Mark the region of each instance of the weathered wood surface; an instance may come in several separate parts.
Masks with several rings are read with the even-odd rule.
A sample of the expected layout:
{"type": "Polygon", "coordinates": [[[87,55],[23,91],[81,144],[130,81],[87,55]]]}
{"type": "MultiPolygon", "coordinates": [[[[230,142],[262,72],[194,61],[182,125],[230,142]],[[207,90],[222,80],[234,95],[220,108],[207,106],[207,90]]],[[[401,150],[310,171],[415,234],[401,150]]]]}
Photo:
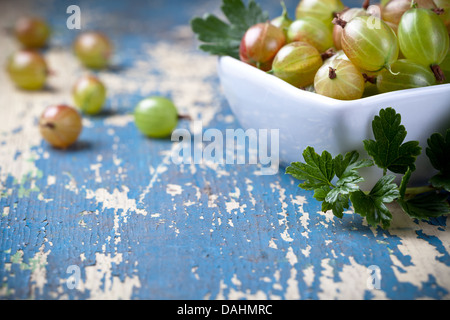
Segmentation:
{"type": "MultiPolygon", "coordinates": [[[[65,29],[66,7],[74,1],[1,1],[0,6],[0,27],[9,27],[18,16],[32,12],[46,16],[55,28],[52,43],[44,53],[54,74],[50,79],[47,90],[35,94],[16,90],[2,70],[0,78],[0,298],[7,299],[365,299],[450,299],[450,236],[447,217],[425,221],[413,221],[397,213],[390,231],[370,228],[363,219],[349,211],[341,221],[321,211],[311,192],[300,191],[295,181],[281,172],[275,176],[255,176],[256,167],[249,165],[174,165],[169,158],[174,144],[167,140],[149,140],[138,133],[130,113],[141,98],[155,94],[171,97],[182,112],[202,121],[204,128],[240,128],[221,93],[216,73],[216,58],[199,53],[187,22],[192,16],[219,10],[219,1],[136,1],[134,5],[119,1],[93,1],[81,6],[83,29],[103,29],[114,39],[117,51],[114,69],[100,72],[99,77],[107,84],[109,95],[106,112],[98,117],[84,117],[84,130],[78,144],[67,151],[53,150],[41,139],[35,122],[46,105],[56,103],[71,103],[70,89],[77,77],[85,71],[71,54],[70,45],[77,32],[65,29]],[[371,266],[378,266],[381,275],[380,290],[368,287],[371,266]],[[80,269],[79,288],[69,289],[73,266],[80,269]]],[[[17,43],[2,28],[0,40],[0,63],[4,65],[6,57],[17,48],[17,43]]],[[[278,7],[263,0],[264,5],[278,15],[278,7]]],[[[184,120],[179,127],[188,128],[193,125],[184,120]]]]}

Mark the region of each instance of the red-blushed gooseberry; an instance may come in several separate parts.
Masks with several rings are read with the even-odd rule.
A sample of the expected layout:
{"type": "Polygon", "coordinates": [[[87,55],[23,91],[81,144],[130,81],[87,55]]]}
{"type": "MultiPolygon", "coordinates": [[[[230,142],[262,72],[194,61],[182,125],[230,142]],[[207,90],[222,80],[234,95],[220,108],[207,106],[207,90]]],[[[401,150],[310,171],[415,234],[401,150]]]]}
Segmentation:
{"type": "Polygon", "coordinates": [[[293,42],[280,49],[273,62],[272,71],[274,75],[296,87],[301,88],[312,84],[314,80],[314,77],[317,71],[323,64],[322,58],[318,50],[307,42],[293,42]]]}
{"type": "Polygon", "coordinates": [[[292,23],[288,30],[288,42],[293,42],[297,41],[306,42],[312,45],[320,52],[324,52],[328,49],[333,46],[333,42],[332,33],[330,29],[321,21],[315,18],[309,17],[305,17],[297,20],[292,23]]]}
{"type": "Polygon", "coordinates": [[[79,79],[74,86],[72,92],[74,101],[76,106],[83,112],[92,115],[98,114],[101,111],[106,99],[106,89],[102,82],[96,77],[93,75],[89,74],[83,76],[79,79]]]}
{"type": "Polygon", "coordinates": [[[27,90],[39,90],[43,88],[47,79],[48,71],[47,65],[42,55],[35,51],[29,50],[22,50],[13,54],[8,58],[6,68],[10,77],[17,87],[27,90]]]}
{"type": "Polygon", "coordinates": [[[76,55],[82,63],[84,65],[89,68],[96,69],[102,69],[108,66],[112,55],[113,49],[112,43],[110,41],[105,35],[99,32],[92,32],[85,32],[79,35],[76,39],[73,46],[76,55]]]}
{"type": "Polygon", "coordinates": [[[64,149],[76,142],[82,130],[82,119],[79,113],[72,107],[65,105],[53,105],[48,107],[47,107],[41,116],[39,122],[39,127],[42,137],[51,145],[56,148],[64,149]]]}
{"type": "Polygon", "coordinates": [[[342,48],[346,55],[354,65],[361,69],[369,71],[378,71],[384,68],[390,69],[390,65],[397,60],[399,53],[399,47],[397,37],[394,31],[383,21],[377,17],[369,16],[360,16],[354,18],[350,21],[346,22],[340,19],[335,19],[335,23],[344,28],[341,41],[342,48]]]}
{"type": "Polygon", "coordinates": [[[24,17],[16,21],[14,32],[16,37],[22,45],[26,48],[32,49],[44,47],[47,43],[50,33],[50,28],[46,22],[42,19],[37,17],[24,17]]]}
{"type": "Polygon", "coordinates": [[[249,28],[243,37],[240,46],[240,60],[265,71],[270,70],[273,59],[281,47],[285,45],[286,41],[285,35],[281,29],[267,22],[268,23],[259,23],[249,28]]]}
{"type": "Polygon", "coordinates": [[[149,97],[139,102],[134,111],[135,123],[138,129],[144,134],[149,137],[156,138],[164,138],[170,135],[178,124],[178,118],[179,118],[177,110],[173,102],[166,98],[162,97],[149,97]]]}
{"type": "MultiPolygon", "coordinates": [[[[389,22],[395,25],[399,25],[402,15],[411,8],[411,0],[391,0],[383,7],[382,12],[382,18],[385,22],[389,22]]],[[[437,7],[434,2],[430,0],[414,0],[417,6],[421,8],[432,9],[437,7]]]]}
{"type": "Polygon", "coordinates": [[[428,9],[413,8],[404,13],[399,24],[398,33],[398,37],[401,50],[403,54],[407,59],[424,65],[431,68],[435,75],[438,82],[442,82],[446,79],[439,65],[445,58],[449,50],[449,45],[450,41],[448,32],[444,24],[437,14],[428,9]]]}
{"type": "Polygon", "coordinates": [[[353,100],[361,98],[364,92],[365,86],[364,79],[359,69],[350,62],[345,60],[336,59],[322,66],[317,72],[314,79],[314,86],[317,93],[328,97],[340,100],[353,100]]]}
{"type": "MultiPolygon", "coordinates": [[[[362,8],[351,8],[347,10],[346,10],[339,14],[339,16],[342,20],[346,21],[350,21],[354,18],[360,16],[367,15],[366,11],[362,8]]],[[[342,50],[341,41],[343,29],[338,25],[334,25],[333,28],[333,34],[332,32],[334,47],[338,50],[342,50]]]]}

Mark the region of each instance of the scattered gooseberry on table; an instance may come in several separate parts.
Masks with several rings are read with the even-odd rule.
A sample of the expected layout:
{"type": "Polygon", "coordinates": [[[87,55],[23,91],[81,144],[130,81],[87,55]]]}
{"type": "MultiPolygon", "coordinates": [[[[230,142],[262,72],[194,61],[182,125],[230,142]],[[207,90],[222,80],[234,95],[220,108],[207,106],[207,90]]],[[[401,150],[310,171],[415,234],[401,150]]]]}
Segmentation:
{"type": "Polygon", "coordinates": [[[74,51],[76,55],[82,63],[84,65],[89,68],[96,69],[102,69],[108,66],[112,55],[113,50],[113,46],[108,37],[103,34],[99,32],[85,32],[79,35],[76,39],[73,46],[74,51]]]}
{"type": "Polygon", "coordinates": [[[76,106],[83,112],[92,115],[98,114],[101,111],[106,99],[106,89],[102,82],[96,77],[93,75],[89,74],[83,76],[79,79],[74,86],[72,92],[74,101],[76,106]]]}
{"type": "Polygon", "coordinates": [[[50,28],[44,19],[36,17],[24,17],[17,20],[15,25],[14,32],[16,37],[22,45],[26,48],[32,49],[44,47],[47,43],[50,33],[50,28]]]}
{"type": "Polygon", "coordinates": [[[13,54],[8,58],[6,68],[11,79],[17,87],[27,90],[39,90],[43,88],[47,79],[48,71],[47,65],[43,56],[37,52],[32,50],[22,50],[13,54]]]}
{"type": "Polygon", "coordinates": [[[272,62],[279,49],[285,45],[286,41],[285,35],[281,29],[268,22],[266,23],[259,23],[249,28],[243,36],[240,46],[240,60],[256,67],[267,72],[271,69],[272,62]]]}
{"type": "Polygon", "coordinates": [[[54,147],[63,149],[67,148],[76,142],[82,130],[82,118],[76,109],[66,105],[53,105],[46,108],[42,114],[39,121],[39,128],[42,136],[48,143],[54,147]]]}
{"type": "Polygon", "coordinates": [[[332,98],[342,100],[353,100],[361,98],[364,92],[365,86],[364,79],[359,69],[350,62],[345,60],[336,59],[322,66],[318,71],[314,79],[314,86],[317,93],[332,98]]]}
{"type": "Polygon", "coordinates": [[[169,136],[177,126],[179,116],[176,108],[172,101],[163,97],[149,97],[139,102],[135,109],[134,113],[135,123],[138,129],[144,134],[149,137],[156,138],[163,138],[169,136]]]}
{"type": "Polygon", "coordinates": [[[273,63],[272,70],[272,74],[296,87],[301,88],[312,84],[314,80],[314,77],[317,71],[323,64],[322,58],[318,50],[307,42],[293,42],[280,49],[275,58],[273,63]]]}

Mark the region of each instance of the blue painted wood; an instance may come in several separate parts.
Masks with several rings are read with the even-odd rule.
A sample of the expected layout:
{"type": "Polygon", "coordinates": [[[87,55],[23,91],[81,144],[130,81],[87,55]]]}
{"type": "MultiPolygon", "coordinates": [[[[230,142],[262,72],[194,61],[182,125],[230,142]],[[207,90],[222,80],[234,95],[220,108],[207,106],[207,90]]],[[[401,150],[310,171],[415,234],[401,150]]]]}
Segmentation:
{"type": "MultiPolygon", "coordinates": [[[[257,176],[253,165],[201,166],[177,166],[167,156],[173,145],[170,141],[145,139],[130,120],[119,126],[107,122],[113,117],[126,117],[144,96],[139,89],[134,94],[110,89],[107,111],[100,116],[90,118],[76,146],[67,151],[54,150],[43,141],[31,150],[40,157],[30,160],[38,170],[19,179],[9,170],[23,160],[19,154],[6,163],[0,163],[0,171],[8,177],[0,183],[0,299],[89,299],[113,298],[150,299],[332,299],[336,298],[373,299],[450,298],[450,263],[447,218],[433,219],[429,222],[404,220],[399,216],[391,231],[370,228],[361,217],[348,213],[340,220],[319,212],[320,206],[309,192],[299,189],[296,181],[281,172],[274,176],[257,176]],[[382,276],[380,290],[368,288],[369,268],[374,265],[378,267],[382,276]],[[67,282],[73,273],[66,273],[71,265],[80,269],[79,288],[70,290],[67,282]]],[[[51,5],[33,1],[30,6],[48,18],[55,29],[52,44],[68,49],[77,33],[65,29],[66,7],[70,4],[80,4],[82,11],[98,15],[84,22],[83,28],[104,30],[112,37],[118,50],[117,69],[107,72],[107,76],[134,77],[126,72],[136,69],[136,63],[148,60],[148,47],[158,48],[163,43],[174,50],[185,49],[187,57],[210,58],[197,50],[193,35],[178,37],[179,26],[186,26],[190,18],[205,12],[218,11],[220,1],[136,1],[131,4],[121,1],[56,1],[51,5]]],[[[206,128],[240,128],[220,91],[220,84],[214,73],[203,81],[213,89],[212,105],[203,105],[199,96],[200,118],[215,106],[216,110],[206,128]]],[[[0,134],[0,153],[11,147],[11,136],[23,134],[21,123],[17,123],[16,129],[0,134]]],[[[151,94],[163,94],[176,99],[179,94],[176,81],[172,90],[156,86],[151,94]]],[[[148,75],[162,81],[168,76],[155,62],[148,75]]],[[[275,16],[279,12],[278,3],[259,1],[275,16]]],[[[296,1],[286,1],[292,14],[296,1]]],[[[185,85],[189,78],[180,79],[179,87],[185,85]]],[[[188,128],[189,124],[183,121],[179,127],[188,128]]]]}

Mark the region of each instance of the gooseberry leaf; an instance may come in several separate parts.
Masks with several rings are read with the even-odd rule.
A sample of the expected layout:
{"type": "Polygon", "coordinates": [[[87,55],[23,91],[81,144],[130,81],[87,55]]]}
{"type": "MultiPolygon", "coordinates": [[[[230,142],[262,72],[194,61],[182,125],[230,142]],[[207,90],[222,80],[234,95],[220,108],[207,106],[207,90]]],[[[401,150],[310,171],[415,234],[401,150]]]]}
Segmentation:
{"type": "Polygon", "coordinates": [[[405,174],[410,167],[413,172],[415,169],[415,162],[417,157],[421,152],[421,148],[418,141],[411,141],[404,143],[407,133],[406,129],[401,123],[401,115],[397,113],[393,108],[381,109],[379,115],[375,117],[372,123],[372,127],[375,140],[363,140],[364,147],[367,152],[374,160],[377,166],[385,170],[389,170],[394,173],[405,174]]]}
{"type": "Polygon", "coordinates": [[[450,206],[447,200],[449,195],[444,193],[429,192],[429,193],[420,194],[410,199],[406,200],[402,199],[398,199],[398,204],[402,207],[403,211],[409,215],[412,218],[427,220],[433,217],[438,217],[450,214],[450,206]]]}
{"type": "Polygon", "coordinates": [[[312,147],[307,147],[303,153],[303,157],[306,163],[298,162],[294,162],[286,169],[286,173],[291,175],[296,179],[305,181],[298,186],[306,190],[312,190],[321,188],[325,186],[332,186],[331,182],[335,175],[334,170],[333,159],[330,153],[325,151],[319,156],[312,147]]]}
{"type": "Polygon", "coordinates": [[[350,206],[349,201],[349,194],[337,194],[336,199],[331,203],[326,201],[327,197],[332,190],[334,190],[329,187],[325,186],[315,190],[314,198],[320,202],[322,202],[322,206],[321,210],[324,212],[331,210],[335,216],[339,218],[343,218],[343,213],[345,209],[349,209],[350,206]]]}
{"type": "Polygon", "coordinates": [[[386,175],[381,178],[372,189],[369,194],[366,194],[360,190],[351,194],[350,199],[353,205],[355,212],[366,218],[367,222],[371,225],[375,227],[380,224],[384,229],[389,227],[392,219],[392,215],[385,204],[390,203],[399,198],[400,194],[398,187],[393,181],[396,177],[392,175],[386,175]]]}
{"type": "Polygon", "coordinates": [[[430,182],[435,188],[444,189],[450,192],[450,129],[448,129],[444,137],[442,134],[438,133],[433,134],[428,140],[428,146],[426,150],[426,153],[432,165],[439,173],[431,178],[430,182]]]}
{"type": "Polygon", "coordinates": [[[229,23],[225,22],[212,14],[207,14],[202,17],[196,17],[191,20],[191,28],[201,42],[204,42],[198,47],[202,50],[211,54],[221,56],[230,56],[239,59],[239,48],[241,40],[247,30],[252,26],[258,23],[268,21],[268,14],[262,11],[261,7],[253,0],[250,0],[246,7],[242,0],[223,0],[221,9],[229,23]]]}
{"type": "Polygon", "coordinates": [[[306,190],[314,190],[314,198],[322,203],[322,211],[332,210],[334,215],[342,219],[344,210],[349,208],[349,195],[359,190],[358,184],[364,180],[357,171],[357,169],[374,165],[372,160],[358,160],[359,154],[355,151],[346,154],[346,156],[338,155],[333,159],[330,153],[325,151],[320,155],[315,152],[314,148],[309,147],[304,150],[303,157],[306,163],[297,162],[293,163],[287,168],[286,173],[292,175],[294,178],[305,181],[298,186],[306,190]],[[335,187],[331,182],[337,176],[338,179],[335,187]]]}

